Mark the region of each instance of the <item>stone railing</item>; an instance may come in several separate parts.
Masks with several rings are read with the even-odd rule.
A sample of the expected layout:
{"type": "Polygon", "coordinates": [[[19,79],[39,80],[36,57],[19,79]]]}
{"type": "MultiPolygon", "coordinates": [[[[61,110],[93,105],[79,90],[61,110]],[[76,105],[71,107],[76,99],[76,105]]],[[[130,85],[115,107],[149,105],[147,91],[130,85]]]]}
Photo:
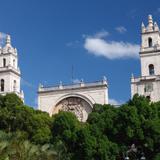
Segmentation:
{"type": "Polygon", "coordinates": [[[141,80],[150,80],[151,79],[160,80],[160,75],[151,75],[147,76],[143,76],[139,77],[135,78],[137,77],[132,77],[131,80],[133,82],[137,82],[141,80]]]}
{"type": "Polygon", "coordinates": [[[142,47],[141,45],[140,49],[140,53],[145,51],[145,52],[158,51],[160,50],[160,46],[158,45],[154,45],[156,46],[148,47],[142,47]]]}
{"type": "Polygon", "coordinates": [[[15,72],[19,73],[20,75],[20,69],[18,67],[17,69],[14,67],[10,65],[4,67],[0,67],[0,71],[5,71],[9,70],[9,69],[14,71],[15,72]]]}
{"type": "Polygon", "coordinates": [[[39,90],[38,90],[39,92],[43,91],[41,92],[46,91],[51,91],[60,90],[64,89],[62,90],[67,89],[74,89],[84,87],[91,87],[98,86],[107,85],[107,80],[104,80],[100,81],[88,83],[85,83],[82,81],[79,83],[68,85],[63,85],[61,81],[60,84],[56,86],[44,86],[40,84],[39,86],[39,90]]]}

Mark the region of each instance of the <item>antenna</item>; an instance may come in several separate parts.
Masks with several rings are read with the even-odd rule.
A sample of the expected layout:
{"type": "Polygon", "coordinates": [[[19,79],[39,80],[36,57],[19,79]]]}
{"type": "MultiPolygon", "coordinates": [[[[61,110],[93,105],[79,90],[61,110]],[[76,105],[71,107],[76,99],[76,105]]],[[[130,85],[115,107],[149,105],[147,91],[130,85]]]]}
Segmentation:
{"type": "Polygon", "coordinates": [[[71,74],[71,79],[73,85],[74,82],[74,67],[72,63],[71,74]]]}

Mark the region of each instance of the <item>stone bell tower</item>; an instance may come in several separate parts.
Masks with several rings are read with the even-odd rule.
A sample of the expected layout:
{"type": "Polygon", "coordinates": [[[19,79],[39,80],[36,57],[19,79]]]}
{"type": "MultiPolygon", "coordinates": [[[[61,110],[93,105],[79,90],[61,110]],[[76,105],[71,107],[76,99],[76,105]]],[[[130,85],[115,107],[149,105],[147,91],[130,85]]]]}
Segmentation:
{"type": "Polygon", "coordinates": [[[141,69],[141,75],[139,78],[135,78],[132,74],[131,83],[131,96],[132,96],[137,93],[140,95],[143,95],[150,99],[152,101],[159,101],[160,99],[160,33],[159,28],[156,22],[153,22],[152,16],[150,14],[148,17],[148,25],[145,27],[144,23],[142,23],[141,30],[141,45],[139,55],[140,55],[141,69]]]}
{"type": "Polygon", "coordinates": [[[6,36],[6,41],[4,47],[0,48],[0,94],[4,95],[8,93],[15,93],[23,100],[24,98],[23,91],[21,91],[20,86],[21,75],[20,70],[18,66],[18,59],[17,52],[16,48],[13,48],[11,44],[11,39],[9,35],[6,36]]]}

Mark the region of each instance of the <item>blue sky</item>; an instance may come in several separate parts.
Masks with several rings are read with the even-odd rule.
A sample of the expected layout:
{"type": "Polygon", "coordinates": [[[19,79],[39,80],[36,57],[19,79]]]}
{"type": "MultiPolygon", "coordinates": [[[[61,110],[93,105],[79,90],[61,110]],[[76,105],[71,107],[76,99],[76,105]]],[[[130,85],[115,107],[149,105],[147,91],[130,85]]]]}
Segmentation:
{"type": "Polygon", "coordinates": [[[140,28],[142,20],[146,25],[148,14],[152,14],[154,19],[159,23],[160,17],[160,5],[158,0],[153,0],[151,4],[145,0],[134,0],[130,1],[126,0],[117,1],[113,0],[36,0],[0,0],[1,7],[0,12],[0,32],[10,34],[12,39],[13,46],[17,48],[19,55],[19,64],[22,74],[22,88],[25,94],[25,103],[33,107],[37,106],[36,102],[37,96],[37,90],[39,83],[46,85],[56,85],[61,81],[64,83],[71,83],[72,65],[74,66],[74,79],[84,79],[84,81],[89,82],[101,80],[104,75],[107,77],[109,85],[109,98],[119,102],[126,102],[130,97],[130,77],[133,72],[136,76],[140,75],[140,65],[138,57],[138,46],[140,43],[140,28]]]}

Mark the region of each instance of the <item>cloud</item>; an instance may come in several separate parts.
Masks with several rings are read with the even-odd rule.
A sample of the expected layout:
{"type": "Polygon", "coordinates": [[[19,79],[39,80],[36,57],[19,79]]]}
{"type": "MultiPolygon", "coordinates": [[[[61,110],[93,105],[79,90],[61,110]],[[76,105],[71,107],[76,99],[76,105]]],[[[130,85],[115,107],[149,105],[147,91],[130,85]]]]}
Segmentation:
{"type": "Polygon", "coordinates": [[[101,30],[103,31],[97,32],[94,36],[94,37],[99,38],[103,38],[109,35],[109,32],[105,31],[106,30],[101,30]]]}
{"type": "Polygon", "coordinates": [[[81,44],[80,43],[77,39],[76,41],[66,43],[66,46],[69,47],[77,47],[81,44]]]}
{"type": "Polygon", "coordinates": [[[124,101],[118,101],[114,99],[109,99],[109,104],[113,105],[118,106],[124,103],[122,102],[124,101]]]}
{"type": "Polygon", "coordinates": [[[105,57],[109,59],[113,59],[128,58],[138,58],[139,49],[139,45],[130,43],[129,42],[117,41],[107,41],[102,38],[97,37],[93,36],[94,37],[87,37],[85,38],[84,47],[88,52],[97,56],[101,56],[105,57]]]}
{"type": "Polygon", "coordinates": [[[108,36],[109,34],[110,33],[105,30],[103,28],[101,31],[97,32],[93,35],[92,36],[84,34],[81,36],[86,39],[86,38],[90,37],[99,38],[103,38],[108,36]]]}
{"type": "Polygon", "coordinates": [[[115,28],[116,31],[122,34],[123,33],[127,32],[127,29],[123,26],[119,26],[115,28]]]}

